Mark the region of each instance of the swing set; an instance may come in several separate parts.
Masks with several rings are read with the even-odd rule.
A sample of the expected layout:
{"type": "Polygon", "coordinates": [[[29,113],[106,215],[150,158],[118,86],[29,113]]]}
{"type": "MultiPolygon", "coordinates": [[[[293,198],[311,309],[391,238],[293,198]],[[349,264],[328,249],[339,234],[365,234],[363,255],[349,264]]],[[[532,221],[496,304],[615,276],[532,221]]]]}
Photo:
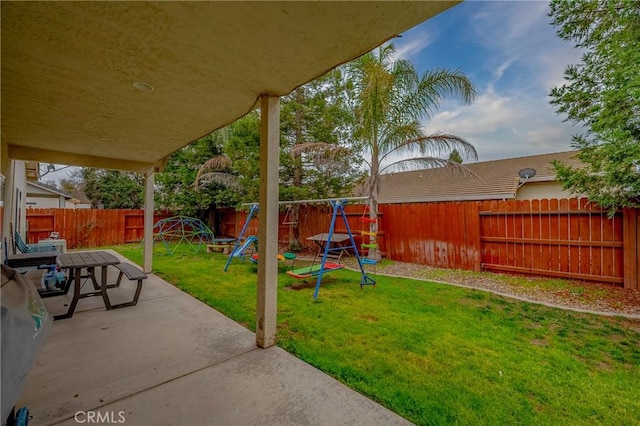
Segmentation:
{"type": "MultiPolygon", "coordinates": [[[[295,224],[299,219],[294,216],[291,204],[304,204],[328,202],[332,209],[332,216],[330,225],[327,235],[327,241],[322,251],[322,258],[320,264],[290,270],[285,273],[294,278],[302,279],[317,277],[313,299],[317,299],[323,276],[328,273],[344,268],[342,264],[328,260],[336,252],[340,253],[346,250],[353,250],[356,259],[361,273],[360,287],[367,285],[375,286],[376,281],[367,274],[364,266],[374,264],[371,259],[361,257],[344,210],[345,205],[350,201],[358,201],[367,200],[369,197],[354,197],[350,198],[288,201],[279,203],[289,205],[282,224],[295,224]],[[341,219],[348,235],[348,243],[339,247],[331,247],[332,238],[335,232],[336,222],[341,219]]],[[[251,243],[258,240],[255,236],[244,237],[251,218],[258,212],[258,204],[249,204],[250,210],[236,243],[227,260],[224,271],[227,270],[233,258],[238,257],[245,258],[247,254],[247,249],[251,247],[251,243]]],[[[284,258],[291,258],[285,253],[284,258]]],[[[254,261],[253,255],[250,260],[254,261]]],[[[257,262],[257,255],[254,260],[257,262]]],[[[367,246],[363,243],[362,247],[367,246]]]]}
{"type": "MultiPolygon", "coordinates": [[[[244,236],[244,235],[251,220],[259,211],[258,204],[251,204],[249,213],[238,238],[228,257],[223,271],[226,272],[231,263],[234,258],[239,258],[243,260],[247,259],[254,264],[258,264],[258,257],[257,250],[258,238],[254,235],[244,236]]],[[[282,262],[286,260],[292,260],[292,267],[293,267],[296,257],[295,253],[286,253],[277,255],[278,262],[282,262]]]]}
{"type": "MultiPolygon", "coordinates": [[[[288,275],[297,278],[317,277],[313,300],[317,299],[322,279],[324,274],[340,269],[344,268],[344,265],[337,263],[326,261],[331,253],[337,252],[339,253],[345,250],[353,249],[361,274],[360,287],[367,285],[371,285],[375,286],[376,281],[368,275],[364,267],[365,264],[359,253],[356,243],[344,210],[345,205],[348,203],[349,199],[331,199],[329,202],[332,208],[332,217],[320,265],[313,265],[309,267],[286,272],[288,275]],[[344,226],[348,235],[348,245],[343,245],[339,247],[331,247],[331,243],[335,228],[338,219],[342,220],[344,226]]],[[[364,199],[360,197],[357,199],[364,199]]]]}

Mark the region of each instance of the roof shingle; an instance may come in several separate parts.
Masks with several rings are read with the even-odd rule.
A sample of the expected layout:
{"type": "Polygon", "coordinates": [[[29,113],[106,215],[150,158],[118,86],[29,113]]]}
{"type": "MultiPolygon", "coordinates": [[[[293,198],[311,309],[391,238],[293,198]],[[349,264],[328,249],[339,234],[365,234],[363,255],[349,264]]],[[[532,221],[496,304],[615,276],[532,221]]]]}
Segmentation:
{"type": "MultiPolygon", "coordinates": [[[[425,169],[407,172],[385,174],[380,177],[379,194],[378,199],[379,203],[400,203],[446,201],[484,200],[491,199],[513,199],[521,182],[518,172],[526,168],[532,168],[536,170],[536,175],[527,181],[532,182],[555,181],[555,174],[550,161],[559,160],[576,167],[581,164],[575,157],[576,151],[562,152],[474,163],[465,165],[471,173],[463,173],[454,171],[448,168],[425,169]]],[[[365,195],[361,188],[360,195],[365,195]]]]}

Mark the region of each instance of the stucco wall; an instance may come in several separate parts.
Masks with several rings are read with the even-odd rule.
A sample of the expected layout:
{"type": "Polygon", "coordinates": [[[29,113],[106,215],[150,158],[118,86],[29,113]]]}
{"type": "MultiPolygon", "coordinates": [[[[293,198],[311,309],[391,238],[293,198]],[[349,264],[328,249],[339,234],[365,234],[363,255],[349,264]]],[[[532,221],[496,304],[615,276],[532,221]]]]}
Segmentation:
{"type": "Polygon", "coordinates": [[[65,204],[64,197],[49,196],[45,196],[41,195],[35,196],[33,194],[29,194],[27,198],[27,208],[76,208],[72,203],[65,204]]]}
{"type": "Polygon", "coordinates": [[[516,194],[516,199],[522,200],[533,199],[557,199],[575,197],[570,192],[562,189],[561,185],[557,182],[529,182],[519,188],[516,194]]]}
{"type": "Polygon", "coordinates": [[[55,192],[38,187],[28,182],[27,185],[27,199],[26,204],[27,208],[69,208],[73,209],[76,208],[76,204],[72,202],[70,198],[63,195],[56,194],[55,192]]]}

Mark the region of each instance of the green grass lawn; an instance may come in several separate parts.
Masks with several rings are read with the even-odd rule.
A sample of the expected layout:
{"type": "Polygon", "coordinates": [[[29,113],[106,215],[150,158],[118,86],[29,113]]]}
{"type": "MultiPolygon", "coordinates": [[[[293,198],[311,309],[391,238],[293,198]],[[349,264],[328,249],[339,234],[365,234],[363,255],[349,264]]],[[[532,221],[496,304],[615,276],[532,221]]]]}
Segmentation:
{"type": "MultiPolygon", "coordinates": [[[[287,287],[298,281],[280,273],[278,300],[278,345],[358,391],[417,424],[604,424],[625,425],[638,424],[640,417],[640,322],[566,311],[507,299],[484,292],[414,280],[378,277],[378,286],[359,289],[359,273],[343,270],[327,274],[317,302],[312,301],[313,287],[293,290],[287,287]]],[[[154,254],[154,273],[254,331],[256,304],[256,277],[254,265],[235,260],[227,273],[222,272],[227,257],[220,254],[184,252],[169,255],[159,247],[154,254]]],[[[135,262],[141,263],[142,253],[138,245],[112,247],[135,262]]]]}

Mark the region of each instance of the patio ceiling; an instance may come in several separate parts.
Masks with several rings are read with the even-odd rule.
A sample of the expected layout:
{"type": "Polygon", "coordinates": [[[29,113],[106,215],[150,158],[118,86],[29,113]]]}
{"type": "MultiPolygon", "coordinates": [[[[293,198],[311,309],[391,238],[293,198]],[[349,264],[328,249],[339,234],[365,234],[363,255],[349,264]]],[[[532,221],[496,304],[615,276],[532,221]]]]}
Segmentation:
{"type": "Polygon", "coordinates": [[[2,23],[1,81],[2,99],[2,143],[10,158],[105,168],[143,171],[159,165],[168,155],[205,134],[228,124],[255,108],[260,94],[280,96],[365,52],[457,3],[453,1],[430,2],[33,2],[2,1],[2,23]],[[152,86],[153,92],[135,89],[133,82],[143,82],[152,86]]]}

